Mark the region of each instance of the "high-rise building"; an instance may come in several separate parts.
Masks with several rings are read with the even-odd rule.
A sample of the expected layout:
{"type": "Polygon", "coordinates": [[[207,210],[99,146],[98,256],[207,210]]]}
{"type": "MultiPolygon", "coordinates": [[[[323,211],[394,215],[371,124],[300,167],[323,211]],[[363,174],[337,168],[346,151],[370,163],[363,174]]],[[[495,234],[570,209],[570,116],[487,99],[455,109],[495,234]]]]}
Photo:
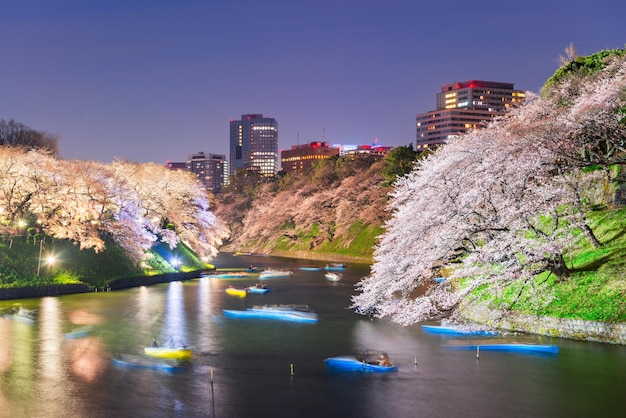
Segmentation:
{"type": "Polygon", "coordinates": [[[480,128],[486,123],[499,116],[504,115],[509,108],[521,105],[525,100],[525,92],[521,90],[514,90],[514,84],[498,82],[473,80],[462,82],[457,82],[441,86],[441,92],[437,94],[437,109],[416,116],[416,150],[421,151],[443,143],[448,139],[473,129],[480,128]]]}
{"type": "Polygon", "coordinates": [[[205,154],[203,151],[198,153],[189,155],[186,165],[187,169],[195,174],[206,188],[217,193],[221,191],[224,186],[228,184],[228,164],[225,155],[215,154],[205,154]]]}
{"type": "Polygon", "coordinates": [[[278,132],[277,121],[273,118],[267,118],[260,114],[249,114],[241,116],[241,120],[230,120],[230,175],[234,174],[240,168],[257,171],[263,176],[272,176],[277,174],[279,170],[278,132]]]}
{"type": "Polygon", "coordinates": [[[330,148],[328,142],[316,141],[308,144],[298,145],[292,145],[290,150],[285,150],[281,151],[281,164],[282,170],[286,172],[301,171],[311,168],[314,161],[331,157],[339,154],[339,148],[330,148]]]}

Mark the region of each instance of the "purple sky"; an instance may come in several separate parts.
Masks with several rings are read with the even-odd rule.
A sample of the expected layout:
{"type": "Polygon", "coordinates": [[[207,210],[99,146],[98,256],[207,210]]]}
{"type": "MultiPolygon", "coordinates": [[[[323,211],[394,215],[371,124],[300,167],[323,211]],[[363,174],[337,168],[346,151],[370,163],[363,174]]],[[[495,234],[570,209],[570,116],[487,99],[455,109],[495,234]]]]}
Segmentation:
{"type": "Polygon", "coordinates": [[[515,88],[536,92],[558,67],[558,58],[571,41],[581,56],[609,48],[623,48],[626,41],[626,3],[622,0],[425,1],[403,0],[2,0],[0,4],[0,119],[13,119],[35,129],[60,135],[61,157],[109,162],[117,158],[138,162],[186,161],[188,154],[201,151],[228,155],[229,121],[248,113],[260,113],[278,120],[280,148],[326,138],[329,143],[370,144],[377,138],[380,145],[403,146],[415,141],[415,115],[435,109],[435,96],[443,84],[474,79],[515,83],[515,88]]]}

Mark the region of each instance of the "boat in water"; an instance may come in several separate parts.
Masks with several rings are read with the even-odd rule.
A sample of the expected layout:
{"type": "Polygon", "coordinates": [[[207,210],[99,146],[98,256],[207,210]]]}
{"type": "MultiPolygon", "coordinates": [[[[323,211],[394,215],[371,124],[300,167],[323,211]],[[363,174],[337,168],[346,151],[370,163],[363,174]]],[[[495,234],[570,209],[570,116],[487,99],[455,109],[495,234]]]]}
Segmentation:
{"type": "Polygon", "coordinates": [[[321,270],[321,267],[299,267],[299,270],[304,271],[317,271],[321,270]]]}
{"type": "Polygon", "coordinates": [[[184,369],[184,366],[177,362],[165,359],[157,359],[144,356],[126,355],[120,355],[122,356],[112,358],[113,365],[114,364],[122,367],[137,368],[170,371],[176,371],[184,369]]]}
{"type": "Polygon", "coordinates": [[[311,311],[307,305],[257,305],[245,310],[223,310],[224,315],[229,317],[238,318],[270,319],[297,322],[313,323],[318,321],[317,314],[311,311]]]}
{"type": "Polygon", "coordinates": [[[330,264],[325,266],[324,269],[328,271],[341,271],[346,269],[346,268],[345,264],[341,263],[332,263],[330,264]]]}
{"type": "Polygon", "coordinates": [[[248,287],[247,289],[249,293],[265,293],[269,292],[269,288],[265,285],[260,283],[253,286],[248,287]]]}
{"type": "Polygon", "coordinates": [[[265,270],[260,273],[259,280],[261,280],[273,278],[282,278],[292,276],[293,272],[289,270],[285,270],[273,269],[270,268],[265,270]]]}
{"type": "Polygon", "coordinates": [[[555,345],[522,344],[518,343],[502,343],[500,344],[490,344],[468,345],[448,345],[447,348],[458,349],[489,351],[496,351],[536,353],[558,354],[559,350],[559,346],[555,345]]]}
{"type": "Polygon", "coordinates": [[[422,325],[422,329],[426,332],[434,334],[448,335],[453,336],[494,336],[499,335],[499,331],[480,329],[475,329],[470,327],[454,326],[446,326],[426,325],[422,325]]]}
{"type": "Polygon", "coordinates": [[[71,339],[76,339],[83,338],[89,336],[91,331],[92,331],[92,327],[90,326],[86,326],[84,327],[80,327],[76,328],[70,332],[64,334],[65,338],[66,339],[70,340],[71,339]]]}
{"type": "Polygon", "coordinates": [[[383,373],[397,371],[398,367],[391,363],[385,352],[377,355],[356,355],[331,357],[324,360],[324,363],[328,370],[342,372],[374,372],[383,373]]]}
{"type": "Polygon", "coordinates": [[[183,361],[190,361],[192,354],[192,349],[185,347],[145,347],[144,351],[146,355],[154,358],[167,359],[173,359],[183,361]]]}
{"type": "Polygon", "coordinates": [[[335,272],[328,272],[326,273],[325,274],[325,278],[330,281],[333,282],[337,282],[342,280],[343,278],[344,277],[340,274],[335,272]]]}
{"type": "Polygon", "coordinates": [[[221,272],[205,273],[201,274],[201,278],[229,279],[243,279],[250,278],[252,272],[244,271],[235,271],[231,272],[221,272]]]}
{"type": "Polygon", "coordinates": [[[15,306],[11,308],[9,312],[2,315],[3,318],[14,321],[29,324],[36,324],[36,311],[24,308],[20,305],[21,306],[15,306]]]}
{"type": "Polygon", "coordinates": [[[244,297],[246,296],[248,292],[248,288],[239,288],[231,286],[227,288],[226,287],[225,292],[228,294],[232,296],[244,297]]]}

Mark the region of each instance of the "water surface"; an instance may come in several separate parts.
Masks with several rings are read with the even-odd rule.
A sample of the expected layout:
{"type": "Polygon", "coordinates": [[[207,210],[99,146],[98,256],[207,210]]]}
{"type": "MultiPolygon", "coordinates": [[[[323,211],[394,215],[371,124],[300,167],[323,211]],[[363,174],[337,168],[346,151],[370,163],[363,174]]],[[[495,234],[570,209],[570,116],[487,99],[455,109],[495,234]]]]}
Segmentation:
{"type": "Polygon", "coordinates": [[[267,294],[251,294],[244,298],[229,296],[224,291],[229,284],[240,286],[255,284],[255,277],[242,280],[199,279],[118,291],[0,302],[0,311],[5,312],[17,304],[35,311],[34,323],[0,318],[0,417],[297,417],[613,417],[624,416],[623,397],[626,392],[626,347],[525,335],[508,335],[485,339],[447,337],[423,333],[419,325],[405,328],[354,314],[347,307],[356,282],[370,271],[367,265],[348,264],[343,281],[334,283],[324,279],[324,271],[300,271],[303,266],[325,266],[323,262],[267,257],[220,254],[215,262],[218,267],[290,268],[293,276],[263,281],[272,289],[267,294]],[[191,363],[181,371],[171,372],[118,367],[110,359],[124,355],[140,356],[154,336],[163,345],[187,345],[195,350],[191,363]],[[384,350],[399,367],[399,372],[388,374],[333,373],[326,370],[322,361],[327,357],[349,354],[365,349],[384,350]],[[256,304],[280,304],[284,303],[307,304],[320,316],[316,324],[229,318],[224,317],[221,309],[244,309],[256,304]],[[486,341],[560,345],[559,355],[524,354],[481,351],[478,360],[475,352],[448,349],[448,345],[480,343],[486,341]]]}

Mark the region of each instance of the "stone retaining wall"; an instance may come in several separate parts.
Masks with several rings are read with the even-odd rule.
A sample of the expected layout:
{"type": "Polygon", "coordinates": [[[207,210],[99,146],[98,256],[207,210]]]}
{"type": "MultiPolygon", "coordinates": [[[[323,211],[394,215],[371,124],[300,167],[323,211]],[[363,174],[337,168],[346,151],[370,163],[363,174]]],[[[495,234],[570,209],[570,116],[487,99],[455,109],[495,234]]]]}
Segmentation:
{"type": "Polygon", "coordinates": [[[288,258],[304,259],[333,262],[356,263],[369,264],[373,263],[371,257],[345,255],[341,254],[325,253],[319,253],[314,251],[298,250],[272,250],[267,254],[272,256],[288,258]]]}
{"type": "MultiPolygon", "coordinates": [[[[68,294],[93,292],[91,291],[97,291],[84,284],[74,284],[62,285],[48,285],[33,287],[12,288],[6,289],[0,289],[0,300],[5,300],[35,298],[68,294]]],[[[141,276],[117,279],[112,281],[109,285],[109,290],[116,290],[147,285],[192,279],[200,277],[200,270],[195,272],[173,273],[150,276],[141,276]]]]}
{"type": "Polygon", "coordinates": [[[462,315],[471,321],[502,330],[522,332],[533,334],[587,341],[626,345],[626,323],[606,323],[563,318],[542,317],[509,312],[504,316],[499,313],[491,311],[485,307],[474,307],[469,308],[465,306],[462,310],[462,315]]]}
{"type": "Polygon", "coordinates": [[[90,288],[84,284],[69,284],[67,285],[49,285],[33,287],[32,286],[26,287],[16,288],[0,289],[0,300],[22,299],[43,297],[48,296],[53,296],[65,294],[84,293],[90,291],[90,288]]]}

